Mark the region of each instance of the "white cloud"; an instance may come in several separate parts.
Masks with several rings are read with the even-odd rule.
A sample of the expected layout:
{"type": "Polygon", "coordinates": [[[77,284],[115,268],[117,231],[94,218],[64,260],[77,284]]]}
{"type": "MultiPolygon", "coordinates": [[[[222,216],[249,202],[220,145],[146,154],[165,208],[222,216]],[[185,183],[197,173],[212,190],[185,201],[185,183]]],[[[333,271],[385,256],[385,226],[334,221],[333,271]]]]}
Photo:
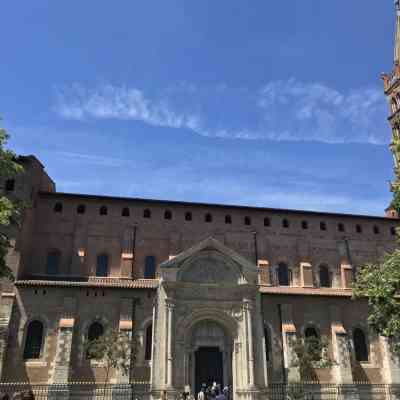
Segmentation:
{"type": "Polygon", "coordinates": [[[65,159],[74,161],[79,163],[80,165],[85,164],[101,166],[108,167],[120,167],[127,163],[122,159],[111,157],[96,155],[87,154],[72,152],[64,152],[58,151],[53,153],[55,155],[65,159]]]}
{"type": "Polygon", "coordinates": [[[299,82],[294,79],[283,81],[271,82],[260,91],[258,105],[264,112],[265,127],[277,130],[278,136],[274,138],[279,140],[279,132],[285,132],[281,140],[314,141],[319,141],[327,143],[346,143],[350,142],[361,143],[383,144],[389,142],[390,132],[386,123],[387,108],[383,93],[380,88],[363,88],[343,93],[319,83],[305,83],[299,82]]]}
{"type": "Polygon", "coordinates": [[[373,87],[354,89],[344,92],[320,83],[305,83],[292,79],[270,82],[258,91],[240,88],[230,88],[223,84],[212,88],[199,88],[192,84],[180,84],[164,89],[154,96],[145,95],[140,89],[121,86],[105,85],[92,89],[87,89],[77,84],[57,91],[57,101],[54,109],[61,117],[74,120],[99,119],[137,120],[153,126],[190,130],[203,136],[223,138],[246,139],[265,139],[277,141],[314,141],[328,143],[362,143],[381,144],[389,142],[390,132],[386,121],[387,107],[381,88],[373,87]]]}
{"type": "Polygon", "coordinates": [[[167,100],[163,100],[155,102],[145,97],[142,91],[135,88],[127,88],[123,86],[119,87],[110,85],[106,85],[93,89],[87,89],[80,85],[75,84],[71,87],[57,90],[57,99],[55,110],[62,117],[68,119],[83,120],[88,118],[109,119],[128,119],[142,121],[150,125],[177,128],[188,128],[194,131],[198,123],[196,116],[192,115],[187,115],[173,111],[169,106],[167,100]]]}

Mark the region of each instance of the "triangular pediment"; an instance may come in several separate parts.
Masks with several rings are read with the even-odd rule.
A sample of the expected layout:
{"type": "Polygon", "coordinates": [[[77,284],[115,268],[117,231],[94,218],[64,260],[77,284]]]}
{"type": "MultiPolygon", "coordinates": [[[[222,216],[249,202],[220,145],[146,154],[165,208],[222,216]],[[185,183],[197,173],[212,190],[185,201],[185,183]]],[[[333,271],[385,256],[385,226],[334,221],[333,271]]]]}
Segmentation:
{"type": "Polygon", "coordinates": [[[162,278],[166,281],[176,281],[206,284],[215,284],[219,283],[232,284],[255,284],[257,281],[257,267],[239,254],[212,237],[209,237],[160,265],[162,278]]]}

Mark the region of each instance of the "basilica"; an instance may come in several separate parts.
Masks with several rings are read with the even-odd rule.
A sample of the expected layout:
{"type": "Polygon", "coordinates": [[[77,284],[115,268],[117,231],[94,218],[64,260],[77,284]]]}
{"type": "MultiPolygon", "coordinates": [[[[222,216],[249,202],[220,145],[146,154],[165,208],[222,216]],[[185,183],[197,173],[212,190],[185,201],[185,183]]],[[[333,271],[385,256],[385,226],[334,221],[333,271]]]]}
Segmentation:
{"type": "MultiPolygon", "coordinates": [[[[60,384],[72,382],[105,382],[103,363],[87,356],[86,344],[110,329],[125,333],[133,344],[126,356],[130,361],[129,374],[114,368],[107,379],[113,384],[145,383],[144,399],[157,399],[186,390],[196,393],[202,384],[216,382],[229,387],[234,399],[261,398],[273,384],[304,381],[293,347],[297,337],[327,338],[327,351],[331,364],[314,368],[312,379],[315,383],[343,385],[355,388],[349,398],[356,398],[359,383],[400,385],[400,364],[387,338],[378,336],[367,327],[368,303],[364,300],[354,300],[351,288],[360,265],[375,262],[396,247],[396,228],[400,225],[396,212],[389,207],[383,217],[253,207],[75,194],[59,192],[40,161],[33,155],[18,157],[25,173],[1,183],[1,189],[7,196],[28,201],[22,227],[13,233],[13,247],[7,260],[16,277],[15,283],[3,282],[0,313],[0,378],[2,383],[17,382],[60,384]]],[[[394,141],[399,138],[400,112],[400,5],[396,2],[397,29],[394,71],[383,76],[385,93],[391,106],[390,122],[394,141]]]]}

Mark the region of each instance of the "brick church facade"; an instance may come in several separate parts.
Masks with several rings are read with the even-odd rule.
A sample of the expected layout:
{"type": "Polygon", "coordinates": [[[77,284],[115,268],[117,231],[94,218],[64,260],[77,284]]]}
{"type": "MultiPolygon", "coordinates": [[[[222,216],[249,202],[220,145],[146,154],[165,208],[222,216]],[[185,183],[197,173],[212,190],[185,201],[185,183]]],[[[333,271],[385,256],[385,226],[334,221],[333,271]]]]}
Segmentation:
{"type": "MultiPolygon", "coordinates": [[[[147,394],[158,399],[163,392],[175,393],[189,386],[194,393],[203,381],[215,380],[231,387],[234,398],[255,398],[275,382],[299,382],[299,367],[294,362],[293,339],[309,334],[328,337],[328,354],[335,363],[325,368],[315,368],[313,379],[317,382],[352,385],[357,382],[400,384],[400,366],[386,338],[378,336],[367,328],[367,301],[353,300],[351,286],[359,266],[378,261],[385,252],[392,251],[396,245],[395,229],[400,224],[390,208],[385,217],[379,217],[277,209],[60,193],[38,159],[33,156],[23,156],[18,159],[25,168],[25,173],[0,185],[6,195],[29,201],[21,230],[12,233],[15,238],[8,260],[16,276],[15,284],[3,283],[0,316],[0,377],[2,382],[59,383],[81,381],[105,381],[104,371],[100,362],[86,358],[85,343],[109,327],[125,332],[135,343],[135,358],[128,375],[112,370],[111,383],[148,382],[152,391],[147,394]]],[[[400,72],[396,58],[394,74],[384,76],[386,93],[392,106],[391,122],[395,141],[397,137],[398,106],[396,101],[400,72]]]]}

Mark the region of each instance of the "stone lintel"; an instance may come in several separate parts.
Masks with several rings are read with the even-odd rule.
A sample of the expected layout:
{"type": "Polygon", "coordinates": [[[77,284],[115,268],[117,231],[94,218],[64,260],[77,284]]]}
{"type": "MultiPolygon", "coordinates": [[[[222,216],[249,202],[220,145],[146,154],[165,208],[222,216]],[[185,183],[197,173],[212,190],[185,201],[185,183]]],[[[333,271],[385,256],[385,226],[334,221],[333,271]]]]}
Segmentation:
{"type": "Polygon", "coordinates": [[[59,327],[62,328],[72,328],[74,325],[74,318],[61,318],[59,322],[59,327]]]}
{"type": "Polygon", "coordinates": [[[119,324],[119,330],[121,331],[132,330],[133,326],[133,322],[130,320],[121,320],[119,324]]]}

